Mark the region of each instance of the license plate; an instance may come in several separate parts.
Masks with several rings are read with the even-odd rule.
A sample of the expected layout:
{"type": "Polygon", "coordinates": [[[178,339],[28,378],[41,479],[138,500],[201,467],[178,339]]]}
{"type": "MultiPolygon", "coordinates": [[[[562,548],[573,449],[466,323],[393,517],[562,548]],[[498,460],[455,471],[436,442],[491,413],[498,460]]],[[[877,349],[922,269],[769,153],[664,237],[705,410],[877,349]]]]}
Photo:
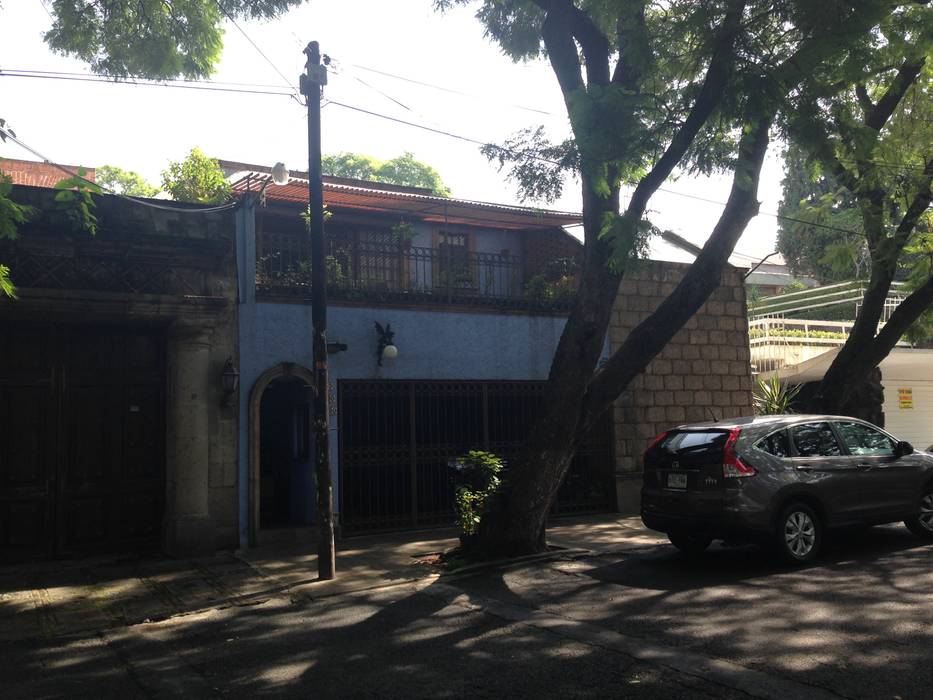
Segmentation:
{"type": "Polygon", "coordinates": [[[667,477],[667,484],[668,488],[679,489],[687,489],[687,474],[677,473],[669,473],[667,477]]]}

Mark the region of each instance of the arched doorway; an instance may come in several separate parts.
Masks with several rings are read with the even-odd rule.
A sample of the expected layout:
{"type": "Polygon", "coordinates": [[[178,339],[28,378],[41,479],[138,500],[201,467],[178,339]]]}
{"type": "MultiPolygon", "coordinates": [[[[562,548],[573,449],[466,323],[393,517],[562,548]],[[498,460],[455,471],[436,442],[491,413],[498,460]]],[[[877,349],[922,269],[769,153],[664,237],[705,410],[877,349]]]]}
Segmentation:
{"type": "Polygon", "coordinates": [[[302,538],[308,534],[314,519],[315,497],[313,476],[311,415],[313,399],[312,374],[306,368],[284,362],[268,370],[255,382],[250,397],[250,441],[249,458],[250,510],[249,539],[252,547],[263,541],[278,540],[284,541],[302,538]]]}

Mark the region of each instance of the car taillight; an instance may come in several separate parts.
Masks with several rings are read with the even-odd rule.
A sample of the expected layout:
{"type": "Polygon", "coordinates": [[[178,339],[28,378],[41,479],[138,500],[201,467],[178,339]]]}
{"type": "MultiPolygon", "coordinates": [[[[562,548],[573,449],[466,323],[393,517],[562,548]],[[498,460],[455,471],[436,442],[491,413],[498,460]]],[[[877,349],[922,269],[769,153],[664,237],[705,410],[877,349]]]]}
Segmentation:
{"type": "Polygon", "coordinates": [[[724,447],[723,456],[723,478],[741,478],[754,476],[758,473],[753,467],[746,465],[736,453],[735,448],[741,429],[739,428],[732,428],[730,432],[724,447]]]}
{"type": "Polygon", "coordinates": [[[669,431],[665,431],[653,438],[650,443],[644,451],[642,457],[643,463],[645,459],[648,452],[662,441],[667,436],[669,431]]]}

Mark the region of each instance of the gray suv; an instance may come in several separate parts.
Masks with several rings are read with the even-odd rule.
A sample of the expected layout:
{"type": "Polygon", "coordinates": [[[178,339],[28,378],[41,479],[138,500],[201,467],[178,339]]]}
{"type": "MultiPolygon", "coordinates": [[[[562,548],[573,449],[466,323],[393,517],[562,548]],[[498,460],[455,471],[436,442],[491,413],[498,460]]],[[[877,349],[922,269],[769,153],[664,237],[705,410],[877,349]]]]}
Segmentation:
{"type": "Polygon", "coordinates": [[[904,521],[913,533],[933,542],[933,456],[895,438],[870,423],[847,417],[817,415],[787,415],[757,417],[679,426],[657,436],[644,453],[644,478],[641,503],[642,519],[647,527],[667,534],[673,545],[690,554],[704,551],[713,540],[773,542],[791,562],[809,562],[817,556],[827,528],[904,521]]]}

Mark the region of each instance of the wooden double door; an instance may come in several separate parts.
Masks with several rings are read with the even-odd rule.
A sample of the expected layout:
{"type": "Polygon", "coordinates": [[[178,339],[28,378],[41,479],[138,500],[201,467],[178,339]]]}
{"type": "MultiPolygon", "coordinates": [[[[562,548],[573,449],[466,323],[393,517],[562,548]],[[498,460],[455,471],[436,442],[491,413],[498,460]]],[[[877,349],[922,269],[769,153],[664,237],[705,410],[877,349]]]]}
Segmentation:
{"type": "Polygon", "coordinates": [[[130,550],[158,544],[164,501],[164,391],[165,381],[164,336],[158,329],[94,326],[2,324],[0,334],[0,561],[16,561],[130,550]]]}

